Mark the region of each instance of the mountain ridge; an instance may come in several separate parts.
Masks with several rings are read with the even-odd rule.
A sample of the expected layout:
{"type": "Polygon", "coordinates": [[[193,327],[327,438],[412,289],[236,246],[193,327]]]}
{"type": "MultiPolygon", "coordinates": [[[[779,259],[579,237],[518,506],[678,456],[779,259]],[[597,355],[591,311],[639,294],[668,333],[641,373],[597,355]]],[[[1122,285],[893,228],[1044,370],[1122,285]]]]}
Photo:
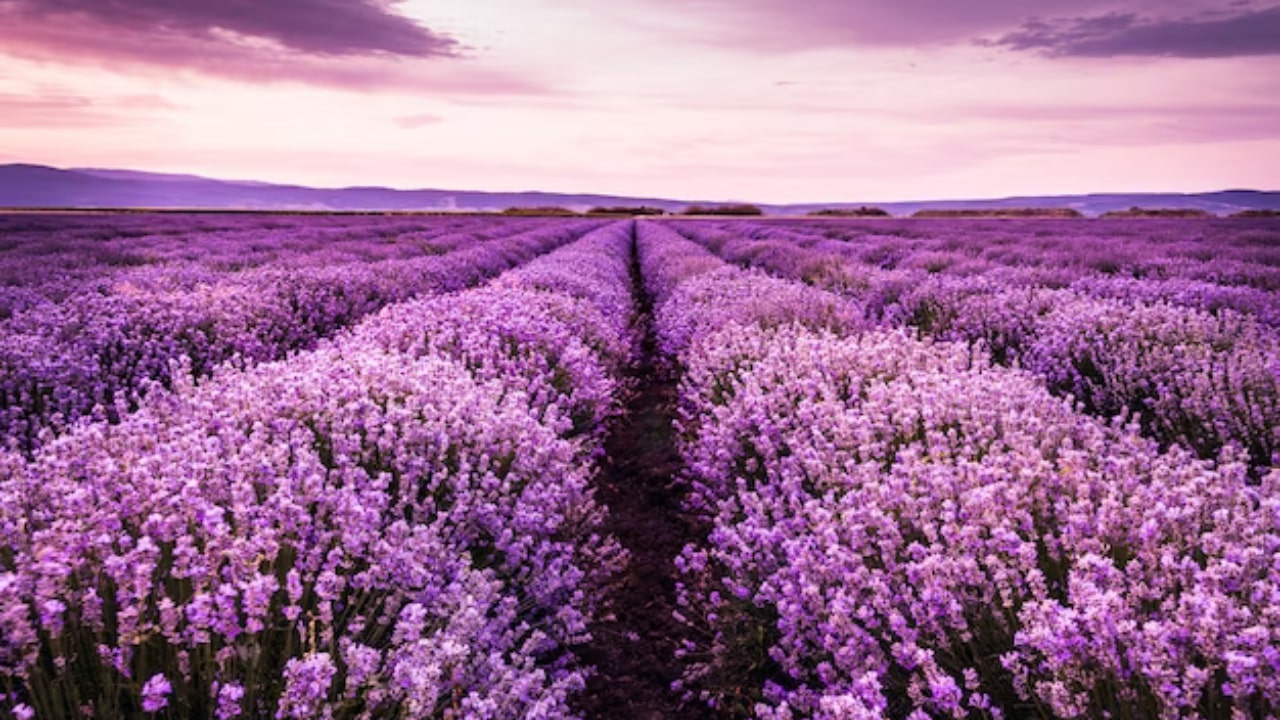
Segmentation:
{"type": "MultiPolygon", "coordinates": [[[[322,188],[244,180],[217,180],[196,175],[99,168],[64,169],[29,163],[0,164],[0,208],[268,210],[335,211],[498,211],[515,206],[558,206],[581,211],[596,206],[648,206],[676,212],[690,205],[715,205],[715,201],[626,196],[608,194],[531,191],[512,192],[434,189],[397,189],[374,186],[322,188]]],[[[1224,215],[1243,210],[1280,210],[1280,192],[1236,188],[1204,193],[1093,193],[1073,195],[1018,196],[986,199],[947,199],[901,202],[755,203],[767,213],[777,215],[801,215],[819,209],[851,209],[870,204],[900,217],[921,210],[975,209],[982,210],[1022,207],[1071,208],[1089,216],[1132,207],[1194,209],[1224,215]]]]}

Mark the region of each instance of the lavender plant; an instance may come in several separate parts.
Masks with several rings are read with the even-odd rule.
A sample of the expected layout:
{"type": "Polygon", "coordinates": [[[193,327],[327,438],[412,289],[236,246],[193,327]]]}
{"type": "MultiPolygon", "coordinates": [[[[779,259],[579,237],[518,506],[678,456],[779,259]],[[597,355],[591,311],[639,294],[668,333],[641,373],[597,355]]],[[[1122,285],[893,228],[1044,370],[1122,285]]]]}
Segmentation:
{"type": "Polygon", "coordinates": [[[0,714],[103,717],[572,717],[568,698],[582,688],[586,671],[573,654],[622,555],[615,542],[598,534],[603,511],[592,498],[590,459],[599,455],[599,424],[614,412],[617,372],[629,359],[632,306],[618,303],[627,295],[630,228],[626,223],[597,231],[490,287],[394,306],[313,351],[246,369],[225,368],[201,384],[181,383],[117,424],[88,424],[48,443],[29,463],[13,453],[1,455],[0,642],[0,714]],[[489,335],[500,323],[469,324],[491,302],[505,313],[504,340],[489,335]],[[521,341],[547,329],[564,345],[521,341]],[[548,287],[562,261],[568,292],[548,287]],[[584,407],[586,428],[577,426],[569,414],[584,407]]]}
{"type": "MultiPolygon", "coordinates": [[[[1280,705],[1280,643],[1274,561],[1280,542],[1276,471],[1270,469],[1256,486],[1243,453],[1229,449],[1219,461],[1199,460],[1177,445],[1163,452],[1131,425],[1105,424],[1049,394],[1038,376],[996,366],[973,345],[923,341],[910,332],[831,327],[798,315],[793,323],[755,322],[737,307],[669,301],[658,308],[658,329],[679,336],[688,314],[709,331],[674,346],[681,355],[681,435],[692,509],[713,526],[705,543],[687,546],[679,560],[688,667],[681,688],[732,716],[768,718],[945,717],[1267,717],[1280,705]]],[[[670,233],[641,230],[641,254],[665,259],[655,272],[705,252],[670,233]]],[[[680,298],[683,285],[711,281],[713,272],[683,280],[675,274],[648,280],[680,298]]]]}
{"type": "Polygon", "coordinates": [[[1266,223],[1240,225],[1158,223],[1139,238],[1121,224],[1038,221],[912,224],[924,237],[884,236],[884,223],[822,223],[746,226],[681,224],[678,230],[733,261],[845,294],[862,308],[867,319],[890,327],[907,326],[940,338],[980,343],[996,361],[1041,373],[1052,391],[1078,400],[1084,410],[1104,418],[1135,416],[1147,434],[1164,444],[1181,444],[1210,459],[1228,447],[1243,448],[1258,475],[1275,462],[1280,422],[1280,336],[1274,327],[1277,257],[1263,248],[1274,229],[1266,223]],[[983,240],[1003,249],[997,258],[978,244],[983,240]],[[848,230],[876,227],[877,235],[850,234],[848,230]],[[1074,243],[1079,257],[1065,257],[1067,243],[1074,243]],[[1205,228],[1211,237],[1194,237],[1205,228]]]}
{"type": "Polygon", "coordinates": [[[153,386],[171,386],[176,362],[181,371],[200,379],[225,362],[251,363],[279,358],[310,346],[383,306],[421,294],[453,291],[474,285],[500,272],[578,237],[599,223],[556,222],[516,234],[462,245],[448,253],[366,263],[299,267],[266,267],[238,273],[205,276],[193,286],[173,286],[162,279],[146,283],[113,284],[109,292],[86,291],[60,302],[36,306],[5,321],[0,338],[0,443],[26,452],[41,444],[44,431],[63,432],[83,417],[116,421],[134,409],[153,386]]]}

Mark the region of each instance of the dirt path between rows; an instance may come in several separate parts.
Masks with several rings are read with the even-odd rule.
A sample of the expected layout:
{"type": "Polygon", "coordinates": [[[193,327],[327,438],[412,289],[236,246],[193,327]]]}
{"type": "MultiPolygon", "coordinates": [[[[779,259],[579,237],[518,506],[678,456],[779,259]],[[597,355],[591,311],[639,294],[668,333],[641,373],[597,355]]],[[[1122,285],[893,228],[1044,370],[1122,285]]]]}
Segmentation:
{"type": "Polygon", "coordinates": [[[681,672],[675,653],[683,627],[673,618],[675,573],[673,560],[685,544],[705,536],[705,532],[685,519],[681,511],[682,492],[672,484],[681,463],[674,444],[673,425],[676,409],[676,381],[658,366],[651,317],[651,300],[645,293],[633,244],[633,283],[644,331],[641,358],[631,372],[636,387],[626,405],[625,414],[606,441],[607,459],[603,461],[597,483],[597,499],[609,509],[609,520],[603,529],[617,538],[630,553],[630,561],[612,596],[613,618],[599,622],[592,628],[593,642],[581,652],[582,660],[599,668],[578,704],[585,720],[709,720],[711,713],[697,702],[684,704],[670,688],[681,672]]]}

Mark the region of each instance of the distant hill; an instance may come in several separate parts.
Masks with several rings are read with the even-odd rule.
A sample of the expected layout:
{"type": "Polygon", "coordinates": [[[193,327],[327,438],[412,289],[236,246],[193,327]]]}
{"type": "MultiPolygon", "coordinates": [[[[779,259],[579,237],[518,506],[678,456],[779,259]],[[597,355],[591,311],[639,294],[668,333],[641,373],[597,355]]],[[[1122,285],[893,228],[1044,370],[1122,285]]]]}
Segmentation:
{"type": "Polygon", "coordinates": [[[328,189],[244,181],[222,181],[187,175],[163,174],[124,170],[92,169],[67,170],[35,165],[0,165],[0,207],[12,207],[206,209],[427,211],[437,210],[498,211],[514,206],[561,206],[584,210],[598,206],[655,206],[671,211],[682,209],[688,203],[651,198],[634,198],[595,194],[565,194],[538,192],[491,192],[430,189],[404,190],[376,187],[355,187],[328,189]]]}
{"type": "MultiPolygon", "coordinates": [[[[0,208],[69,208],[246,209],[250,210],[499,211],[512,207],[562,207],[582,211],[597,207],[649,207],[676,213],[692,205],[716,205],[725,203],[696,198],[688,200],[540,192],[492,192],[433,189],[401,190],[377,187],[318,188],[247,181],[215,180],[192,175],[168,174],[115,169],[64,169],[28,164],[0,165],[0,208]]],[[[1196,209],[1222,216],[1246,210],[1280,210],[1280,192],[1229,190],[1220,192],[1193,194],[1102,194],[974,200],[948,200],[889,203],[850,202],[779,205],[756,204],[770,215],[803,215],[824,210],[854,210],[871,204],[897,216],[907,216],[921,210],[982,210],[1024,208],[1068,208],[1090,216],[1133,208],[1196,209]]]]}
{"type": "Polygon", "coordinates": [[[1068,196],[1031,196],[984,200],[949,200],[903,203],[884,203],[879,205],[896,215],[906,215],[922,210],[979,210],[1025,208],[1070,208],[1088,216],[1097,216],[1109,212],[1128,211],[1134,208],[1202,210],[1215,215],[1228,215],[1245,209],[1280,209],[1280,192],[1248,190],[1227,190],[1217,192],[1186,194],[1171,193],[1095,194],[1068,196]]]}

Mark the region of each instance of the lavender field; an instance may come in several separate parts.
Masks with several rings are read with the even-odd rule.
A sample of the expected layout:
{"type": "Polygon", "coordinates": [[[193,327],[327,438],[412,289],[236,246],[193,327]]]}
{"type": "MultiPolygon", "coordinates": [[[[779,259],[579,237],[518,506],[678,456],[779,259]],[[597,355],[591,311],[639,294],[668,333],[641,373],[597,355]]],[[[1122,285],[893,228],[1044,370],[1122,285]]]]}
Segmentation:
{"type": "Polygon", "coordinates": [[[895,718],[1270,718],[1280,716],[1280,227],[1278,219],[1004,220],[597,219],[472,216],[0,215],[0,718],[757,718],[761,720],[895,718]]]}

